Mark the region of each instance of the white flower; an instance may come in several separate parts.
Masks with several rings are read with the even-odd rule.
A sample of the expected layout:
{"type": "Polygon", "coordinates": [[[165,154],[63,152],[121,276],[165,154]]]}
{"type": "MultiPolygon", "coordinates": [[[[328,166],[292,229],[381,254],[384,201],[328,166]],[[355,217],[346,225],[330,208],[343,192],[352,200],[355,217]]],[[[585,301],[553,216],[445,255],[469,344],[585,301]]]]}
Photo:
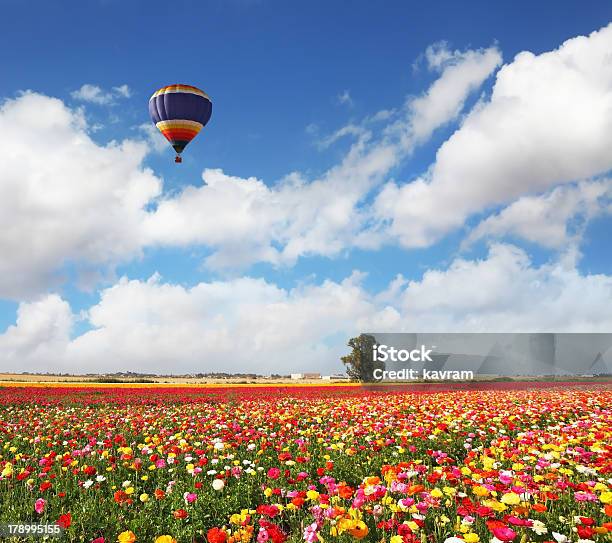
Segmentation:
{"type": "Polygon", "coordinates": [[[93,480],[88,480],[83,483],[83,487],[87,489],[91,487],[94,483],[93,480]]]}
{"type": "Polygon", "coordinates": [[[103,482],[107,479],[105,477],[101,475],[97,475],[96,477],[96,481],[99,482],[103,482]]]}
{"type": "Polygon", "coordinates": [[[552,532],[552,535],[555,540],[559,543],[566,543],[569,541],[567,537],[557,532],[552,532]]]}
{"type": "Polygon", "coordinates": [[[222,491],[225,485],[224,481],[220,479],[215,479],[212,483],[212,488],[216,491],[222,491]]]}
{"type": "Polygon", "coordinates": [[[455,537],[451,537],[446,539],[445,539],[444,543],[465,543],[465,541],[459,538],[455,537]]]}
{"type": "Polygon", "coordinates": [[[531,529],[538,535],[542,535],[546,533],[548,531],[545,525],[542,521],[538,520],[532,520],[533,525],[532,523],[531,529]]]}
{"type": "Polygon", "coordinates": [[[225,446],[223,442],[216,442],[214,445],[214,449],[217,450],[223,450],[225,446]]]}

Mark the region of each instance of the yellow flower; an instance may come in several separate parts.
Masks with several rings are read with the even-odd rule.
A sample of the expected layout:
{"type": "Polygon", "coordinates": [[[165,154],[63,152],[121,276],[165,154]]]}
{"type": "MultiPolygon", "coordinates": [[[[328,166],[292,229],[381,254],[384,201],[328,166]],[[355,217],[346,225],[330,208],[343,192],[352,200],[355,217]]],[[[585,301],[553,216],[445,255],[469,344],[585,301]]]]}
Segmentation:
{"type": "Polygon", "coordinates": [[[463,536],[463,538],[466,542],[467,543],[476,543],[480,541],[478,534],[474,533],[468,533],[463,536]]]}
{"type": "Polygon", "coordinates": [[[146,503],[149,499],[149,495],[146,493],[142,493],[139,498],[141,502],[146,503]]]}
{"type": "Polygon", "coordinates": [[[160,536],[155,539],[155,543],[177,543],[175,539],[172,536],[168,535],[164,535],[160,536]]]}
{"type": "Polygon", "coordinates": [[[309,500],[315,501],[318,499],[319,495],[319,494],[317,491],[313,490],[308,490],[306,495],[309,500]]]}
{"type": "Polygon", "coordinates": [[[442,491],[436,487],[430,493],[431,496],[435,498],[441,498],[443,495],[442,491]]]}
{"type": "Polygon", "coordinates": [[[134,490],[134,488],[133,487],[129,487],[125,489],[125,493],[128,495],[129,495],[133,494],[134,490]]]}
{"type": "Polygon", "coordinates": [[[490,500],[487,500],[483,502],[484,505],[491,508],[492,509],[497,512],[502,512],[506,510],[508,508],[504,504],[494,499],[490,500]]]}
{"type": "Polygon", "coordinates": [[[131,531],[129,530],[123,532],[119,534],[118,538],[118,542],[121,543],[134,543],[137,539],[135,534],[131,531]]]}
{"type": "Polygon", "coordinates": [[[407,526],[414,532],[418,531],[419,527],[417,523],[414,521],[410,521],[406,522],[407,526]]]}
{"type": "Polygon", "coordinates": [[[607,492],[602,492],[600,496],[600,501],[605,504],[609,504],[612,503],[612,491],[605,491],[607,492]]]}
{"type": "Polygon", "coordinates": [[[511,493],[504,494],[501,499],[501,502],[508,505],[517,505],[521,502],[519,495],[513,492],[509,492],[511,493]]]}
{"type": "Polygon", "coordinates": [[[389,543],[403,543],[403,539],[402,536],[398,535],[394,535],[396,536],[392,536],[389,543]]]}
{"type": "Polygon", "coordinates": [[[489,493],[488,489],[482,486],[476,486],[474,487],[473,488],[473,492],[476,496],[483,497],[488,495],[489,493]]]}

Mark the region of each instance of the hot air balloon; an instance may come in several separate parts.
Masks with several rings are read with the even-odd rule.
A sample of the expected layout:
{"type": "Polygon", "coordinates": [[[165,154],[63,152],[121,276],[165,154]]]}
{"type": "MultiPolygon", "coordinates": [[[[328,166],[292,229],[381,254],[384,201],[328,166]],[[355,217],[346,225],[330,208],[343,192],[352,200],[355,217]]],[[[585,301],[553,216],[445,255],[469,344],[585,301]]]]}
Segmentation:
{"type": "Polygon", "coordinates": [[[209,121],[212,111],[212,101],[205,92],[193,86],[181,84],[176,84],[161,88],[152,95],[149,101],[149,112],[153,122],[170,143],[176,152],[175,162],[182,163],[181,154],[186,146],[200,131],[209,121]]]}

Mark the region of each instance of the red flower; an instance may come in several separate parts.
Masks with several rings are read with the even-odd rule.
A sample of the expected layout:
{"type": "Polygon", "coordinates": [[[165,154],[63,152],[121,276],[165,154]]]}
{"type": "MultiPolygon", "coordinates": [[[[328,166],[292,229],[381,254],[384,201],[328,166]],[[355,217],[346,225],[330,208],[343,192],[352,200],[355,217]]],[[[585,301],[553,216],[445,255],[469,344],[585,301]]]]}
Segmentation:
{"type": "Polygon", "coordinates": [[[114,494],[114,500],[115,502],[120,504],[127,500],[128,496],[125,492],[121,490],[117,490],[114,494]]]}
{"type": "Polygon", "coordinates": [[[215,527],[212,527],[207,533],[207,539],[209,543],[225,543],[227,536],[226,532],[215,527]]]}
{"type": "Polygon", "coordinates": [[[61,515],[56,523],[58,525],[62,528],[66,529],[70,527],[71,523],[71,516],[70,512],[65,514],[61,515]]]}
{"type": "Polygon", "coordinates": [[[177,509],[173,514],[174,518],[177,519],[184,519],[188,517],[188,514],[186,510],[182,509],[177,509]]]}
{"type": "Polygon", "coordinates": [[[590,539],[594,532],[592,528],[590,526],[582,525],[578,525],[577,528],[578,535],[579,535],[581,539],[590,539]]]}
{"type": "Polygon", "coordinates": [[[275,467],[271,468],[270,468],[267,473],[268,477],[272,479],[277,479],[280,475],[280,469],[275,467]]]}
{"type": "Polygon", "coordinates": [[[166,494],[165,493],[164,491],[160,489],[156,489],[154,492],[154,495],[157,500],[160,500],[164,498],[166,494]]]}
{"type": "Polygon", "coordinates": [[[270,505],[262,504],[257,507],[257,514],[264,515],[268,516],[268,517],[272,518],[279,514],[280,511],[278,507],[274,505],[270,505]]]}
{"type": "Polygon", "coordinates": [[[300,497],[296,497],[291,500],[291,502],[295,507],[300,508],[302,507],[305,502],[305,499],[300,497]]]}

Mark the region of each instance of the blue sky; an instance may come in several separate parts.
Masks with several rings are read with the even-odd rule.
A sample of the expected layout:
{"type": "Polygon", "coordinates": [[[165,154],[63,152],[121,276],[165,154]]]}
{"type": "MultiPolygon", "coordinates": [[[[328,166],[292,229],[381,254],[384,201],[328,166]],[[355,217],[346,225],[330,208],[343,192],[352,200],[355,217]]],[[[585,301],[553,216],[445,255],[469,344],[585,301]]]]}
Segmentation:
{"type": "MultiPolygon", "coordinates": [[[[7,123],[21,122],[5,156],[11,167],[0,178],[7,209],[22,209],[23,230],[5,228],[5,278],[0,293],[0,367],[13,368],[22,359],[33,368],[99,368],[98,360],[114,356],[120,364],[157,369],[169,362],[114,336],[123,325],[104,301],[121,288],[150,288],[143,309],[129,322],[161,336],[171,354],[178,330],[213,329],[231,336],[255,334],[236,314],[275,312],[285,302],[291,309],[271,330],[290,320],[297,338],[306,326],[303,344],[295,347],[296,367],[330,365],[344,348],[325,337],[348,337],[367,322],[397,330],[415,326],[477,329],[490,319],[499,318],[499,330],[535,327],[590,331],[601,307],[589,307],[574,321],[528,314],[521,325],[521,308],[453,302],[458,270],[474,265],[474,277],[499,261],[526,273],[514,298],[525,296],[535,280],[550,284],[549,298],[596,283],[593,298],[610,296],[610,162],[597,141],[554,141],[549,145],[525,137],[546,126],[555,134],[572,131],[582,107],[579,91],[599,102],[608,119],[585,119],[585,133],[597,134],[609,120],[610,79],[600,80],[610,64],[594,68],[588,59],[605,59],[606,37],[588,39],[585,52],[577,41],[563,52],[563,42],[603,29],[611,21],[612,7],[604,2],[504,2],[492,7],[490,2],[322,2],[296,3],[260,0],[137,2],[101,1],[87,3],[3,2],[3,19],[10,22],[0,36],[2,55],[0,94],[7,123]],[[149,121],[146,101],[158,87],[177,82],[197,85],[211,95],[214,111],[209,125],[187,149],[180,167],[144,127],[149,121]],[[479,130],[485,120],[499,132],[500,146],[483,147],[481,172],[492,171],[470,185],[476,200],[453,205],[454,189],[444,177],[457,159],[442,157],[441,148],[456,157],[460,131],[479,130]],[[237,284],[246,278],[255,282],[257,305],[244,309],[240,299],[221,298],[197,320],[180,313],[166,323],[162,301],[153,302],[167,286],[188,297],[197,285],[240,291],[237,284]],[[37,108],[55,116],[55,98],[68,116],[65,141],[31,146],[38,158],[21,171],[15,158],[31,144],[28,130],[36,131],[37,108]],[[330,316],[329,333],[305,323],[304,304],[320,295],[334,307],[338,302],[327,289],[339,288],[356,296],[341,315],[330,316]],[[549,76],[573,84],[570,56],[584,78],[567,97],[553,86],[551,100],[568,119],[554,130],[556,112],[529,102],[531,90],[550,84],[549,76]],[[493,115],[508,104],[492,100],[494,86],[525,101],[524,109],[504,116],[524,150],[505,153],[504,124],[495,124],[493,115]],[[219,219],[201,226],[197,210],[212,200],[201,189],[204,170],[221,170],[223,187],[236,196],[217,193],[219,219]],[[357,168],[373,163],[377,151],[394,155],[367,179],[353,181],[349,169],[332,174],[353,153],[364,159],[357,168]],[[87,137],[93,164],[100,156],[99,179],[94,182],[68,150],[73,137],[87,137]],[[109,195],[121,192],[123,175],[142,196],[128,217],[121,214],[132,200],[106,201],[100,187],[109,179],[109,195]],[[141,142],[134,165],[122,150],[116,172],[103,156],[113,142],[141,142]],[[91,233],[61,242],[69,187],[75,187],[73,229],[91,233]],[[427,289],[449,291],[449,301],[421,312],[412,306],[427,289]],[[444,109],[444,101],[457,101],[440,119],[424,118],[426,136],[414,136],[417,115],[444,109]],[[410,226],[430,204],[435,215],[454,217],[449,221],[430,221],[414,234],[410,226]],[[514,152],[525,160],[516,184],[494,172],[508,170],[514,152]],[[324,191],[279,189],[295,171],[305,186],[321,182],[324,191]],[[331,199],[364,183],[345,207],[332,207],[331,199]],[[428,93],[439,81],[451,81],[453,68],[460,75],[440,96],[428,93]],[[561,270],[570,270],[584,285],[556,283],[561,270]],[[35,204],[19,192],[20,175],[30,191],[38,190],[35,204]],[[85,98],[83,84],[99,88],[99,100],[85,98]],[[418,189],[419,180],[440,188],[425,197],[418,189]],[[325,145],[326,138],[347,126],[351,132],[325,145]],[[297,206],[285,216],[277,208],[278,201],[297,206]],[[75,195],[90,183],[99,183],[94,194],[75,195]],[[487,189],[488,178],[500,186],[499,198],[487,189]],[[265,210],[248,217],[246,230],[240,217],[256,208],[265,210]],[[403,276],[398,292],[388,289],[397,275],[403,276]],[[244,240],[261,224],[258,241],[244,240]],[[392,142],[403,130],[411,143],[392,142]],[[532,56],[516,63],[515,56],[526,50],[532,56]],[[466,88],[455,97],[450,91],[463,84],[466,88]],[[254,204],[248,186],[260,194],[254,204]],[[164,200],[166,215],[155,211],[164,200]]],[[[211,341],[187,353],[175,352],[182,370],[195,370],[222,356],[209,346],[211,341]]],[[[280,361],[292,351],[264,342],[256,357],[280,361]]],[[[44,126],[52,139],[53,123],[44,126]]]]}

